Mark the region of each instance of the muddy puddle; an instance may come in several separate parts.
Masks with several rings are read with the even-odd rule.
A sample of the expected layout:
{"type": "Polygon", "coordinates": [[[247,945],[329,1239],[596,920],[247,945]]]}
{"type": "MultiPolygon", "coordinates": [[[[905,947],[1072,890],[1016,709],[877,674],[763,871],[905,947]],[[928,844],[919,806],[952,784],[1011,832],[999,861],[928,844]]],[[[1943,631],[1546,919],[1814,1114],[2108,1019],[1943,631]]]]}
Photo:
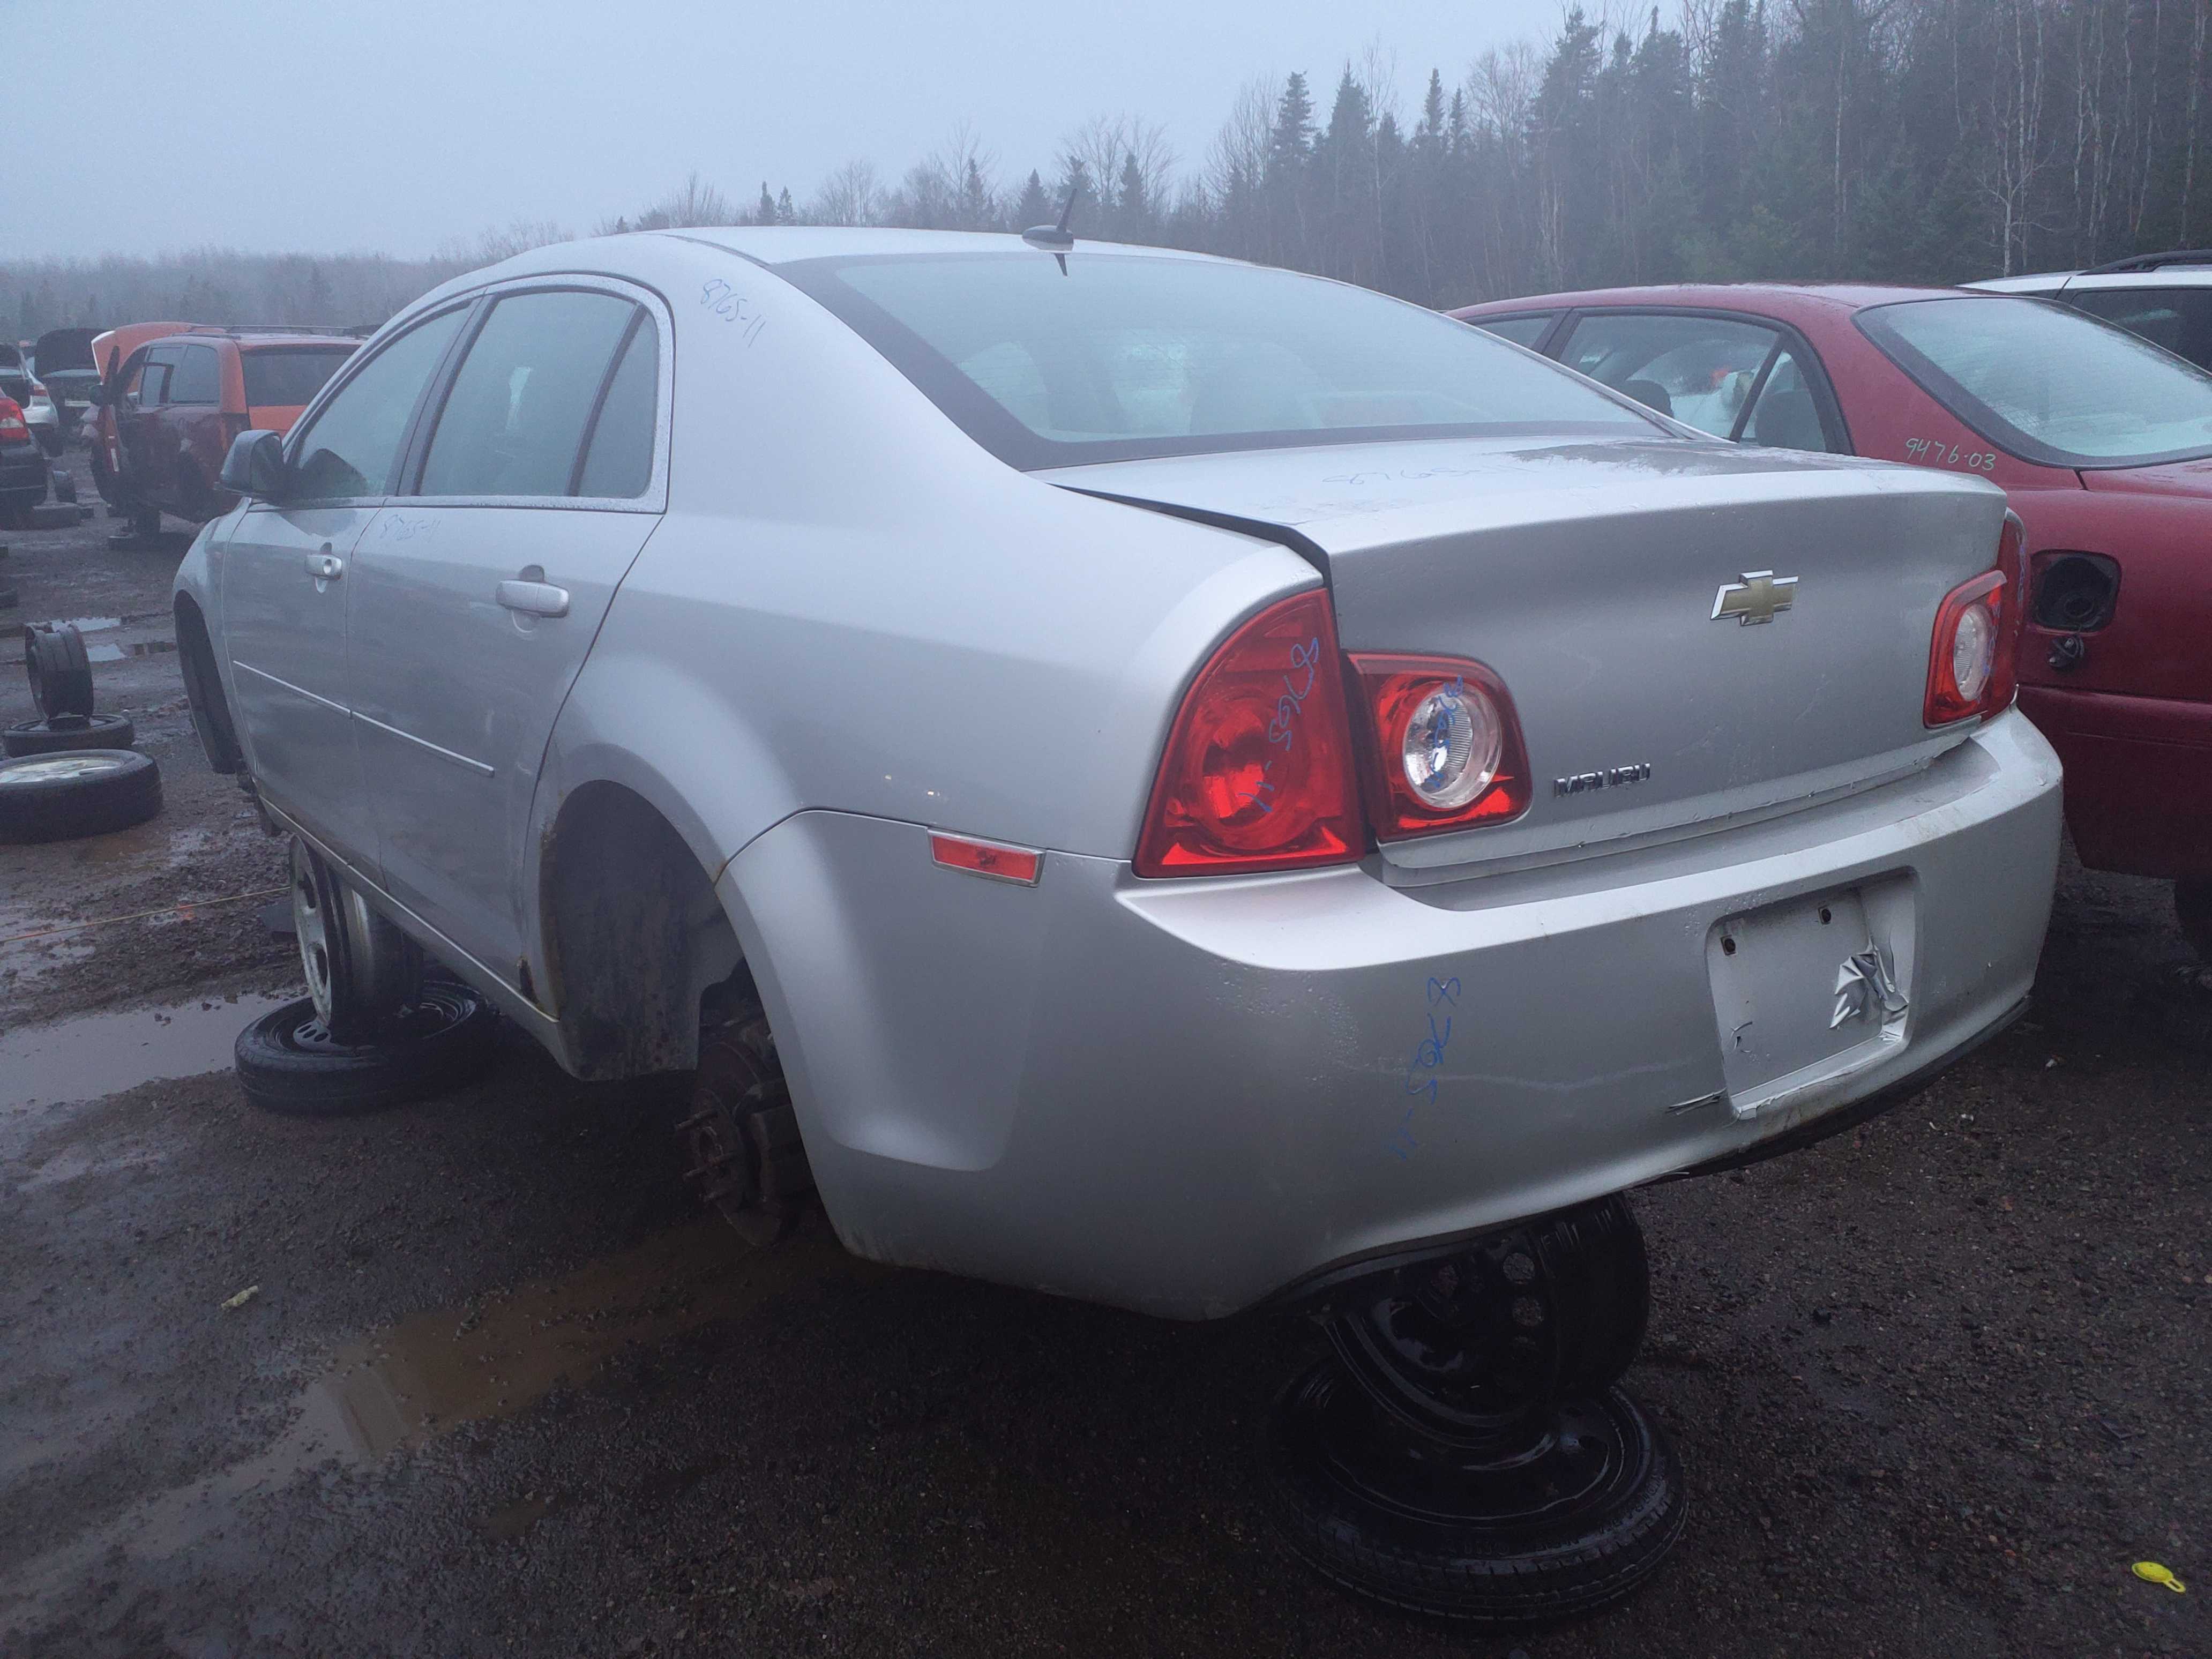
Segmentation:
{"type": "MultiPolygon", "coordinates": [[[[749,1250],[719,1218],[704,1218],[565,1274],[409,1317],[339,1352],[331,1370],[307,1389],[290,1428],[260,1454],[204,1479],[149,1497],[114,1521],[27,1565],[15,1581],[29,1605],[99,1564],[174,1556],[234,1524],[238,1503],[328,1465],[364,1466],[403,1448],[418,1447],[464,1424],[514,1416],[562,1384],[589,1387],[603,1364],[627,1346],[657,1342],[712,1323],[749,1317],[785,1292],[825,1282],[865,1279],[890,1272],[845,1254],[825,1219],[815,1214],[793,1237],[768,1250],[749,1250]]],[[[479,1528],[495,1539],[518,1535],[553,1510],[553,1501],[533,1495],[480,1520],[479,1528]]],[[[223,1317],[252,1318],[255,1301],[223,1317]]],[[[283,1291],[273,1285],[260,1304],[283,1291]]]]}
{"type": "Polygon", "coordinates": [[[160,639],[125,643],[111,642],[90,643],[85,647],[88,662],[119,662],[130,658],[141,658],[176,652],[177,647],[173,639],[160,639]]]}
{"type": "Polygon", "coordinates": [[[47,1024],[23,1027],[0,1034],[0,1114],[13,1114],[64,1103],[95,1099],[151,1081],[193,1076],[230,1068],[236,1035],[245,1024],[294,998],[247,995],[227,1001],[199,1001],[172,1007],[98,1012],[47,1024]]]}
{"type": "Polygon", "coordinates": [[[818,1215],[793,1238],[769,1251],[749,1251],[719,1218],[708,1218],[655,1237],[629,1251],[589,1264],[574,1273],[412,1316],[338,1352],[328,1374],[312,1389],[308,1415],[334,1425],[331,1449],[370,1460],[400,1447],[419,1445],[461,1424],[514,1415],[562,1384],[584,1386],[605,1360],[630,1344],[655,1342],[713,1322],[744,1316],[783,1291],[823,1279],[882,1272],[847,1255],[818,1215]]]}

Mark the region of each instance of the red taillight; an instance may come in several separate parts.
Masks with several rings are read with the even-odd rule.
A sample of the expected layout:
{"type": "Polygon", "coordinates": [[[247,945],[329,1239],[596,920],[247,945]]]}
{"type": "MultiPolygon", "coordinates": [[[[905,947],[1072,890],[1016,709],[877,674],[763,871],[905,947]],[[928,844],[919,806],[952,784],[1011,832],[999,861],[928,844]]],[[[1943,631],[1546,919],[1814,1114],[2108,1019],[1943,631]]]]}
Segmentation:
{"type": "Polygon", "coordinates": [[[1369,720],[1365,775],[1370,821],[1379,836],[1389,838],[1500,823],[1521,814],[1531,799],[1529,772],[1516,715],[1503,683],[1482,664],[1453,659],[1353,653],[1350,659],[1358,674],[1369,720]]]}
{"type": "Polygon", "coordinates": [[[1954,589],[1940,605],[1934,628],[1923,708],[1923,723],[1933,728],[1971,718],[1985,718],[2009,708],[2016,691],[2016,655],[2020,619],[2014,612],[2014,595],[2019,592],[2022,528],[2017,516],[2007,514],[1996,567],[1954,589]]]}
{"type": "Polygon", "coordinates": [[[1277,871],[1352,861],[1367,844],[1352,775],[1352,743],[1331,607],[1324,592],[1313,589],[1273,605],[1243,624],[1217,650],[1190,686],[1170,732],[1137,850],[1134,868],[1139,876],[1159,877],[1277,871]]]}
{"type": "Polygon", "coordinates": [[[27,440],[31,435],[21,406],[12,399],[0,397],[0,441],[19,441],[27,440]]]}

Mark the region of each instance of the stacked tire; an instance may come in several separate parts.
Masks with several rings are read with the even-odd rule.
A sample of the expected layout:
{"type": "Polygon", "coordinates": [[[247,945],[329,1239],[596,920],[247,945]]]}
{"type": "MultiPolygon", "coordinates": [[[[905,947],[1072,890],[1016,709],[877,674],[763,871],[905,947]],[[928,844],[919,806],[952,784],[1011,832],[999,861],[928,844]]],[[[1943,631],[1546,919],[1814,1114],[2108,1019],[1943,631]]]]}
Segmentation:
{"type": "Polygon", "coordinates": [[[77,629],[66,625],[30,625],[23,629],[26,665],[33,697],[43,717],[0,729],[0,843],[19,844],[83,837],[129,828],[158,815],[163,806],[159,769],[151,757],[135,752],[136,729],[127,717],[95,714],[90,663],[77,629]]]}

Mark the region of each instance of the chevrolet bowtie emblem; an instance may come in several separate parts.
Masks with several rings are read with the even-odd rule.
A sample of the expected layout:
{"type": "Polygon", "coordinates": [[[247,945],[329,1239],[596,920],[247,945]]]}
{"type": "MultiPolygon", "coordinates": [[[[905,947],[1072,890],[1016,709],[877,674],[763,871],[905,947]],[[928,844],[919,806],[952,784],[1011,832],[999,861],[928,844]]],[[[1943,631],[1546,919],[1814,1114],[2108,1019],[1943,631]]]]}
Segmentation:
{"type": "Polygon", "coordinates": [[[1740,580],[1723,585],[1717,590],[1711,620],[1735,617],[1743,625],[1770,623],[1778,612],[1791,608],[1797,580],[1795,576],[1778,577],[1770,570],[1743,573],[1740,580]]]}

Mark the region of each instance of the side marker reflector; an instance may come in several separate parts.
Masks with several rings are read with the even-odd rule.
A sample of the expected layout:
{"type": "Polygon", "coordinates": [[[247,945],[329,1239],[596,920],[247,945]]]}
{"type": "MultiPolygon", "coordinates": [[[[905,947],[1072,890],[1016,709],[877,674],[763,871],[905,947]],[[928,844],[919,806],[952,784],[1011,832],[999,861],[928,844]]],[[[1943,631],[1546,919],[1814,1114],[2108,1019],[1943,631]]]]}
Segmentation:
{"type": "Polygon", "coordinates": [[[1042,856],[1041,852],[934,832],[930,836],[933,859],[939,866],[989,878],[1031,885],[1037,884],[1042,856]]]}

